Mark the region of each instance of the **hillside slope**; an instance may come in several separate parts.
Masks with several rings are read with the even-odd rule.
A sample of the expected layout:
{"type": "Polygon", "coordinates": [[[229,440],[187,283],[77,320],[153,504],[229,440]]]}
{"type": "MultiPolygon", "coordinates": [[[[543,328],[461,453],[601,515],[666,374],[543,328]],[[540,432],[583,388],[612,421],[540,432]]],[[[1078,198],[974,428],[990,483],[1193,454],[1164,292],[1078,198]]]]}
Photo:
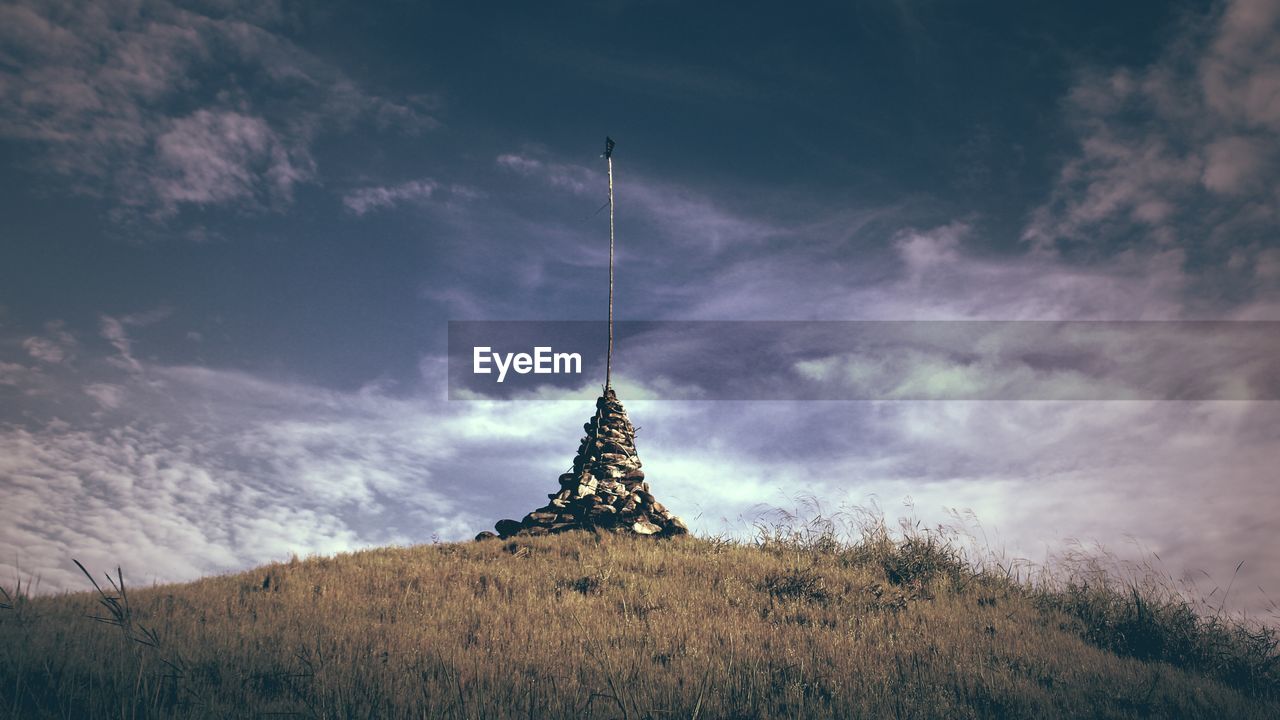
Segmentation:
{"type": "Polygon", "coordinates": [[[1280,717],[1280,703],[1269,679],[1241,686],[1159,662],[1125,657],[1091,644],[1079,613],[1052,607],[1017,583],[965,571],[936,546],[909,543],[823,547],[782,542],[748,545],[692,538],[663,541],[572,533],[551,537],[386,549],[270,565],[250,572],[128,592],[112,615],[93,593],[23,600],[0,612],[0,717],[592,718],[1111,717],[1280,717]],[[89,613],[124,622],[122,628],[91,621],[89,613]]]}

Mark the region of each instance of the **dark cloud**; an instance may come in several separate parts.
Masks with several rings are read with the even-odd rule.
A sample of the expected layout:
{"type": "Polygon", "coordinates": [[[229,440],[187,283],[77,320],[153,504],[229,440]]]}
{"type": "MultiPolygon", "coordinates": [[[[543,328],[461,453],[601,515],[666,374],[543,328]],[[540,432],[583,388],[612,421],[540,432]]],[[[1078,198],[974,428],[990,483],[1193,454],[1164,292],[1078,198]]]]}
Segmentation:
{"type": "Polygon", "coordinates": [[[1241,291],[1273,296],[1276,288],[1266,273],[1270,248],[1280,227],[1280,150],[1280,51],[1273,39],[1280,30],[1280,3],[1273,0],[1237,0],[1216,9],[1208,18],[1194,17],[1152,64],[1140,67],[1086,69],[1063,105],[1078,135],[1078,152],[1063,165],[1049,201],[1035,211],[1023,237],[1040,248],[1059,243],[1096,257],[1117,246],[1143,245],[1186,249],[1191,265],[1217,264],[1222,271],[1206,274],[1211,283],[1231,282],[1241,291]]]}
{"type": "Polygon", "coordinates": [[[312,145],[323,132],[343,130],[359,119],[414,134],[439,125],[429,112],[433,102],[424,95],[398,102],[363,91],[340,70],[294,44],[277,27],[282,15],[256,3],[211,5],[191,10],[162,0],[153,2],[17,3],[0,8],[3,50],[0,89],[6,110],[0,113],[0,136],[31,143],[37,150],[37,167],[62,175],[78,191],[107,199],[117,216],[169,220],[184,208],[228,207],[256,211],[289,206],[297,185],[317,181],[312,145]]]}

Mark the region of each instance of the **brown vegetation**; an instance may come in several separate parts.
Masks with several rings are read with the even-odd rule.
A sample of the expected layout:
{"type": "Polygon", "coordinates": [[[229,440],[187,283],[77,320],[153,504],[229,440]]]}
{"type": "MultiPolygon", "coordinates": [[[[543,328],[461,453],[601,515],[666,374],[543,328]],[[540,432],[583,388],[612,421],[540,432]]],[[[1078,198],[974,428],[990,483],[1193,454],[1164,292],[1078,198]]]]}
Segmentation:
{"type": "Polygon", "coordinates": [[[947,538],[934,532],[889,533],[881,523],[864,524],[857,540],[843,543],[822,523],[764,525],[755,543],[685,537],[661,541],[583,532],[500,541],[393,548],[269,565],[251,572],[150,589],[104,587],[100,593],[31,598],[7,596],[0,614],[0,718],[296,717],[315,718],[760,718],[945,717],[1276,717],[1280,714],[1275,633],[1242,623],[1181,613],[1175,595],[1158,596],[1139,584],[1121,587],[1084,575],[1034,582],[1016,579],[1006,566],[974,564],[947,538]]]}

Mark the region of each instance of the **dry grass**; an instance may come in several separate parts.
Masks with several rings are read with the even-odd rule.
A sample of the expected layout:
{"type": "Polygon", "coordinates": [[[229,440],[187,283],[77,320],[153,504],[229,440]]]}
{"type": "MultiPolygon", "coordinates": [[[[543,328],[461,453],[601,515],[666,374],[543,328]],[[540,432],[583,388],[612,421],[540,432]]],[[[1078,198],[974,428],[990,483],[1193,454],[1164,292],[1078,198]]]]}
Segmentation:
{"type": "Polygon", "coordinates": [[[251,572],[156,588],[117,590],[45,598],[5,598],[16,610],[0,610],[0,717],[137,718],[301,717],[306,718],[658,718],[1046,717],[1280,717],[1273,633],[1267,652],[1232,633],[1247,626],[1217,618],[1180,616],[1171,597],[1155,603],[1149,590],[1063,576],[1058,585],[1017,579],[1007,565],[974,561],[941,531],[894,532],[863,517],[849,541],[834,521],[782,515],[761,527],[757,543],[687,538],[659,542],[579,533],[528,539],[384,549],[270,565],[251,572]],[[125,632],[94,624],[96,614],[125,632]]]}

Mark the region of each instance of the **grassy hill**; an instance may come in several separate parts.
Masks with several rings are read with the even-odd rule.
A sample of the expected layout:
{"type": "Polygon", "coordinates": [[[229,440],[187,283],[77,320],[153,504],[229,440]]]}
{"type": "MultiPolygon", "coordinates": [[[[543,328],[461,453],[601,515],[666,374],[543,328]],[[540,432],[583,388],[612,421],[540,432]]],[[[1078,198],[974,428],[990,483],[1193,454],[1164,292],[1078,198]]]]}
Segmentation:
{"type": "Polygon", "coordinates": [[[581,533],[535,538],[383,549],[269,565],[250,572],[152,588],[46,597],[9,599],[0,615],[0,718],[207,718],[234,717],[367,718],[659,718],[1280,717],[1280,678],[1274,632],[1192,613],[1187,604],[1150,586],[1079,574],[1036,585],[966,563],[946,540],[926,532],[893,537],[880,528],[846,544],[825,533],[767,531],[751,544],[693,538],[658,541],[581,533]]]}

